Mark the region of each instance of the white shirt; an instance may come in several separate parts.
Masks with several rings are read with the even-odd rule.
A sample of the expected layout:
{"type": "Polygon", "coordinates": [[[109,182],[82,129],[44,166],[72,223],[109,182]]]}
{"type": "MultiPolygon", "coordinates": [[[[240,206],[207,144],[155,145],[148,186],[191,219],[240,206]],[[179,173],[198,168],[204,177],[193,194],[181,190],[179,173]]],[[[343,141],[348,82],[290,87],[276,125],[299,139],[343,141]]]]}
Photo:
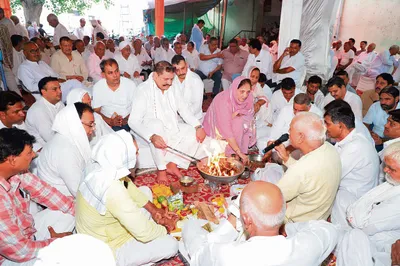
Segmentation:
{"type": "Polygon", "coordinates": [[[361,120],[359,120],[356,116],[355,121],[355,128],[357,132],[358,133],[362,135],[370,142],[373,147],[375,147],[375,142],[370,133],[368,129],[361,120]]]}
{"type": "Polygon", "coordinates": [[[12,71],[16,77],[18,73],[18,69],[21,64],[22,64],[25,59],[25,57],[22,50],[18,52],[13,47],[13,67],[12,71]]]}
{"type": "Polygon", "coordinates": [[[29,38],[28,32],[26,28],[20,23],[19,22],[16,26],[15,24],[15,31],[16,29],[15,33],[18,35],[20,35],[24,37],[28,37],[29,38]]]}
{"type": "Polygon", "coordinates": [[[73,56],[71,62],[66,55],[60,50],[59,50],[51,56],[51,62],[50,66],[59,74],[61,79],[67,79],[66,76],[75,75],[82,76],[86,81],[88,76],[88,71],[86,67],[85,63],[80,53],[76,51],[72,51],[71,55],[73,56]]]}
{"type": "Polygon", "coordinates": [[[192,219],[184,226],[182,235],[185,247],[191,258],[190,265],[195,266],[236,266],[249,265],[253,266],[257,265],[270,266],[316,266],[321,264],[331,252],[337,243],[338,239],[338,235],[337,231],[333,225],[325,221],[313,221],[301,223],[290,223],[286,224],[286,228],[287,237],[280,235],[267,237],[261,236],[253,237],[244,242],[235,241],[239,234],[227,220],[222,221],[218,227],[213,232],[209,233],[202,228],[199,220],[192,219]]]}
{"type": "Polygon", "coordinates": [[[256,66],[256,67],[260,69],[260,72],[265,74],[268,80],[272,78],[273,70],[272,58],[269,52],[265,50],[262,49],[257,57],[253,54],[249,54],[248,58],[243,70],[242,75],[243,76],[248,76],[251,68],[256,66]]]}
{"type": "MultiPolygon", "coordinates": [[[[354,114],[357,119],[362,120],[362,102],[359,96],[356,94],[346,91],[346,92],[345,96],[343,100],[347,102],[351,107],[352,110],[354,114]]],[[[324,102],[324,107],[328,104],[334,100],[335,100],[329,92],[325,97],[324,102]]]]}
{"type": "Polygon", "coordinates": [[[190,69],[198,69],[200,62],[199,56],[199,52],[195,49],[194,48],[191,54],[187,49],[186,49],[182,51],[182,55],[183,55],[186,61],[189,66],[190,69]]]}
{"type": "Polygon", "coordinates": [[[294,98],[297,94],[301,93],[301,91],[297,89],[295,89],[295,93],[293,97],[288,101],[285,99],[281,90],[279,90],[273,93],[272,97],[267,109],[268,111],[267,119],[266,119],[268,123],[273,124],[276,120],[279,114],[280,110],[286,106],[288,106],[292,107],[294,98]]]}
{"type": "MultiPolygon", "coordinates": [[[[199,67],[198,69],[206,76],[220,65],[222,65],[223,61],[223,59],[219,58],[212,58],[214,59],[206,60],[200,60],[199,67]]],[[[211,55],[208,45],[202,45],[200,48],[199,54],[207,55],[211,55]]],[[[216,54],[221,52],[221,51],[218,47],[212,54],[216,54]]]]}
{"type": "Polygon", "coordinates": [[[91,30],[87,29],[89,28],[83,27],[79,27],[75,29],[74,34],[78,39],[83,40],[83,38],[85,35],[91,37],[91,30]]]}
{"type": "Polygon", "coordinates": [[[115,55],[114,59],[117,61],[121,75],[122,74],[126,73],[125,72],[131,76],[133,79],[135,71],[136,72],[141,72],[141,68],[138,61],[137,57],[131,54],[129,55],[128,59],[125,59],[120,52],[119,54],[115,55]]]}
{"type": "Polygon", "coordinates": [[[88,76],[92,78],[95,83],[104,78],[101,75],[101,71],[100,64],[102,60],[107,59],[109,59],[105,56],[104,56],[100,59],[98,55],[93,52],[88,58],[87,62],[86,60],[86,64],[88,71],[88,76]]]}
{"type": "Polygon", "coordinates": [[[362,62],[361,63],[365,68],[369,68],[371,64],[377,55],[378,54],[374,51],[373,51],[369,53],[366,51],[359,54],[358,57],[356,57],[354,61],[358,62],[362,62]]]}
{"type": "Polygon", "coordinates": [[[355,55],[353,50],[350,49],[348,52],[345,52],[344,50],[340,53],[340,57],[337,59],[341,59],[340,64],[341,65],[343,66],[349,63],[350,59],[354,59],[355,55]]]}
{"type": "MultiPolygon", "coordinates": [[[[321,92],[323,91],[319,90],[315,93],[313,103],[321,110],[325,109],[324,108],[324,103],[325,95],[321,92]]],[[[302,86],[301,89],[302,92],[307,94],[307,86],[302,86]]]]}
{"type": "Polygon", "coordinates": [[[203,102],[204,84],[200,78],[197,74],[188,69],[187,74],[185,80],[181,83],[179,79],[176,75],[173,82],[175,87],[180,91],[180,95],[188,106],[189,109],[192,113],[197,119],[201,120],[203,116],[202,106],[203,102]]]}
{"type": "Polygon", "coordinates": [[[334,53],[337,59],[338,58],[339,59],[342,52],[342,48],[337,49],[339,50],[333,49],[332,50],[334,53]]]}
{"type": "Polygon", "coordinates": [[[152,61],[151,57],[150,57],[145,49],[141,48],[141,52],[137,55],[135,55],[133,52],[132,55],[136,56],[136,57],[139,63],[141,69],[151,69],[151,66],[149,65],[143,66],[142,64],[145,62],[152,61]]]}
{"type": "Polygon", "coordinates": [[[298,52],[296,55],[292,56],[288,55],[283,58],[280,69],[291,67],[295,69],[295,70],[289,73],[283,74],[276,74],[276,81],[279,82],[288,77],[292,78],[295,82],[296,83],[296,87],[299,87],[303,84],[300,84],[300,80],[304,70],[305,64],[305,59],[302,53],[298,52]]]}
{"type": "MultiPolygon", "coordinates": [[[[71,38],[71,37],[68,31],[65,26],[60,23],[58,23],[58,25],[54,28],[53,43],[54,46],[58,46],[60,44],[59,42],[60,38],[66,36],[71,38]]],[[[77,38],[73,38],[74,40],[77,38]]]]}
{"type": "Polygon", "coordinates": [[[170,63],[171,63],[172,58],[175,54],[174,50],[173,50],[170,48],[169,47],[167,51],[162,47],[160,47],[156,49],[154,55],[154,62],[155,64],[161,61],[166,61],[170,63]]]}
{"type": "Polygon", "coordinates": [[[85,62],[87,62],[89,57],[92,53],[86,46],[85,49],[83,53],[81,55],[85,62]]]}
{"type": "MultiPolygon", "coordinates": [[[[373,125],[373,132],[374,132],[382,138],[382,137],[384,137],[383,131],[384,133],[384,127],[387,122],[389,115],[386,111],[383,110],[381,106],[379,101],[372,104],[369,109],[363,120],[364,123],[371,125],[373,125]]],[[[396,108],[396,109],[400,109],[400,104],[398,104],[396,108]]]]}
{"type": "Polygon", "coordinates": [[[93,88],[93,97],[92,108],[101,108],[101,112],[105,117],[111,118],[115,112],[116,113],[124,118],[130,114],[132,108],[134,92],[136,90],[136,86],[134,82],[127,78],[121,77],[119,89],[113,91],[109,88],[107,84],[106,79],[102,79],[95,84],[93,88]]]}
{"type": "Polygon", "coordinates": [[[104,37],[104,39],[109,39],[109,37],[106,31],[102,26],[98,25],[97,26],[93,28],[93,36],[94,40],[96,40],[96,36],[98,32],[99,32],[103,33],[104,37]]]}
{"type": "Polygon", "coordinates": [[[393,56],[391,55],[390,54],[389,50],[385,50],[385,51],[378,54],[372,62],[369,69],[371,71],[377,73],[377,75],[381,74],[382,73],[390,73],[390,70],[393,66],[395,60],[393,56]]]}
{"type": "Polygon", "coordinates": [[[24,60],[24,61],[20,66],[18,70],[17,76],[19,80],[21,80],[23,84],[29,92],[34,92],[39,93],[38,82],[44,77],[50,76],[58,78],[60,76],[52,68],[43,61],[39,61],[38,63],[28,60],[24,60]]]}
{"type": "Polygon", "coordinates": [[[52,126],[57,113],[65,107],[63,103],[59,102],[54,105],[50,103],[44,98],[42,97],[33,104],[29,109],[27,113],[25,122],[28,133],[34,136],[37,142],[44,146],[46,142],[50,141],[54,134],[54,131],[52,131],[52,126]]]}
{"type": "Polygon", "coordinates": [[[11,37],[13,35],[17,34],[15,25],[12,20],[6,17],[2,17],[4,18],[0,20],[0,24],[3,25],[4,25],[8,28],[10,36],[11,37]]]}

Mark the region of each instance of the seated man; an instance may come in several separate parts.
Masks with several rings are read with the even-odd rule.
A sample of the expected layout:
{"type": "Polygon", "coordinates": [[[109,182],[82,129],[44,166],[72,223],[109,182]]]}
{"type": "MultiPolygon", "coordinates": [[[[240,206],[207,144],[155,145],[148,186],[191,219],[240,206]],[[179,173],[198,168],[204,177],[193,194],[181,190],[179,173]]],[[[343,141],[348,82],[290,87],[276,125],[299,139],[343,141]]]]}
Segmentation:
{"type": "Polygon", "coordinates": [[[39,81],[45,77],[53,77],[57,78],[60,84],[62,92],[63,92],[62,97],[63,95],[62,101],[65,102],[67,96],[70,90],[74,88],[81,88],[85,89],[85,86],[81,82],[76,79],[64,80],[66,79],[61,79],[59,74],[54,71],[50,66],[43,61],[41,59],[38,46],[33,42],[27,42],[24,46],[24,54],[26,59],[20,66],[18,70],[18,78],[22,83],[23,86],[34,96],[37,101],[40,100],[41,96],[38,86],[39,81]]]}
{"type": "Polygon", "coordinates": [[[164,60],[156,64],[155,70],[146,82],[142,83],[137,89],[135,96],[135,103],[132,107],[128,122],[130,127],[138,138],[138,142],[143,154],[139,158],[139,167],[144,168],[156,166],[158,170],[158,182],[168,183],[167,173],[180,177],[183,175],[176,165],[188,169],[190,161],[186,160],[166,148],[171,147],[192,156],[198,155],[203,151],[200,144],[204,141],[206,134],[200,122],[192,113],[183,99],[180,92],[173,84],[174,74],[172,65],[164,60]],[[186,123],[178,123],[178,113],[186,123]],[[148,151],[150,148],[151,154],[148,151]]]}
{"type": "Polygon", "coordinates": [[[200,47],[199,56],[200,59],[199,68],[195,70],[195,73],[199,75],[202,80],[207,79],[211,79],[214,81],[213,90],[213,96],[215,96],[219,93],[221,85],[222,72],[221,72],[224,55],[223,54],[218,47],[218,41],[216,37],[212,37],[207,45],[203,45],[200,47]]]}
{"type": "MultiPolygon", "coordinates": [[[[238,76],[242,73],[246,64],[249,53],[239,48],[237,39],[233,39],[229,41],[229,47],[222,51],[224,57],[223,66],[222,86],[224,90],[228,89],[231,84],[233,79],[234,79],[234,75],[238,76]]],[[[246,72],[246,77],[248,74],[246,72]]]]}
{"type": "Polygon", "coordinates": [[[351,48],[351,46],[349,42],[345,42],[343,48],[344,48],[341,52],[338,58],[339,61],[338,62],[337,68],[336,68],[338,71],[346,69],[347,67],[351,65],[354,59],[355,55],[354,51],[351,48]]]}
{"type": "Polygon", "coordinates": [[[43,147],[37,162],[38,170],[38,176],[43,180],[57,189],[66,196],[71,196],[75,197],[86,166],[90,159],[91,151],[89,141],[93,134],[95,126],[93,110],[90,106],[82,103],[76,103],[73,105],[69,105],[59,112],[56,117],[52,129],[55,133],[54,137],[43,147]]]}
{"type": "Polygon", "coordinates": [[[294,39],[290,42],[290,47],[286,48],[282,54],[274,64],[273,67],[273,72],[276,73],[276,77],[274,81],[277,85],[284,79],[289,77],[294,80],[297,88],[299,88],[302,86],[301,81],[302,83],[301,76],[302,77],[305,65],[305,59],[303,55],[300,51],[302,44],[300,40],[294,39]]]}
{"type": "Polygon", "coordinates": [[[382,89],[380,93],[380,101],[373,104],[371,106],[364,118],[363,121],[366,126],[371,129],[371,134],[375,141],[375,145],[382,145],[385,138],[384,133],[384,127],[386,123],[389,116],[389,112],[400,108],[399,103],[399,90],[395,87],[387,87],[382,89]]]}
{"type": "Polygon", "coordinates": [[[184,225],[182,237],[185,247],[190,256],[190,266],[200,266],[204,265],[211,266],[252,265],[296,265],[301,266],[320,265],[329,255],[337,243],[338,237],[337,231],[333,225],[324,221],[312,221],[301,223],[290,223],[285,225],[283,235],[280,235],[280,228],[285,217],[286,203],[281,191],[276,185],[261,181],[256,181],[247,185],[241,193],[239,210],[237,212],[238,217],[230,216],[219,225],[213,232],[209,233],[201,227],[199,220],[191,219],[184,225]],[[245,231],[248,238],[246,241],[234,241],[240,236],[238,231],[239,225],[245,231]]]}
{"type": "Polygon", "coordinates": [[[190,70],[194,72],[199,66],[200,60],[199,56],[199,52],[195,49],[194,44],[191,40],[187,43],[187,47],[186,49],[182,51],[182,55],[184,56],[186,61],[189,66],[190,70]]]}
{"type": "Polygon", "coordinates": [[[31,161],[35,155],[32,149],[34,138],[25,131],[16,128],[6,129],[5,128],[0,130],[0,203],[1,214],[0,241],[0,264],[5,265],[33,265],[38,254],[41,249],[47,246],[56,239],[70,234],[75,225],[74,212],[74,201],[72,197],[67,197],[28,171],[31,161]],[[33,216],[29,213],[29,201],[31,200],[48,208],[39,212],[33,216]]]}
{"type": "Polygon", "coordinates": [[[326,106],[328,111],[324,114],[325,123],[327,130],[328,137],[336,141],[335,147],[340,155],[342,168],[342,175],[339,187],[332,210],[331,219],[332,223],[347,226],[346,213],[346,209],[358,199],[378,184],[379,170],[379,158],[375,149],[363,135],[356,133],[355,124],[355,118],[351,108],[340,107],[331,109],[329,105],[336,104],[332,102],[326,106]]]}
{"type": "Polygon", "coordinates": [[[129,43],[130,42],[124,41],[119,44],[120,52],[114,56],[114,58],[117,62],[119,67],[120,73],[126,78],[130,79],[134,81],[136,85],[138,85],[143,82],[142,81],[140,76],[141,68],[139,64],[139,62],[136,56],[134,56],[131,52],[131,47],[129,43]]]}
{"type": "Polygon", "coordinates": [[[180,90],[180,95],[188,106],[189,109],[194,116],[201,122],[203,118],[203,112],[202,108],[203,102],[204,84],[198,75],[190,70],[183,56],[175,55],[172,59],[172,66],[174,67],[176,76],[173,81],[173,85],[180,90]]]}
{"type": "Polygon", "coordinates": [[[283,162],[288,168],[276,185],[281,189],[287,204],[287,210],[285,218],[285,223],[294,222],[299,222],[313,220],[325,220],[329,217],[339,185],[341,177],[341,163],[339,154],[333,146],[326,141],[325,128],[323,120],[317,115],[310,112],[301,112],[292,120],[289,131],[291,146],[301,151],[303,156],[297,161],[290,156],[284,145],[280,145],[274,148],[283,162]]]}
{"type": "Polygon", "coordinates": [[[342,78],[334,76],[334,77],[329,80],[327,84],[328,89],[329,93],[325,96],[324,102],[324,106],[325,106],[331,102],[336,99],[336,100],[341,99],[349,103],[356,118],[360,120],[362,120],[362,103],[360,97],[356,94],[347,91],[345,85],[344,81],[342,78]]]}
{"type": "Polygon", "coordinates": [[[356,90],[350,85],[349,80],[348,74],[345,70],[341,70],[336,73],[336,76],[342,78],[344,80],[345,86],[347,91],[350,92],[357,94],[356,90]]]}
{"type": "Polygon", "coordinates": [[[390,48],[378,54],[372,62],[366,74],[367,77],[371,77],[374,78],[383,73],[390,73],[390,72],[392,68],[396,63],[396,59],[393,57],[400,52],[399,47],[398,45],[392,45],[390,48]]]}
{"type": "Polygon", "coordinates": [[[379,94],[382,89],[387,87],[390,86],[394,86],[394,80],[391,74],[387,73],[382,73],[376,77],[375,89],[364,91],[361,96],[362,103],[363,109],[363,116],[365,116],[369,109],[372,104],[379,101],[379,94]]]}
{"type": "Polygon", "coordinates": [[[90,235],[108,244],[114,253],[118,266],[139,265],[146,265],[174,256],[178,250],[178,242],[171,236],[166,233],[174,229],[178,217],[155,207],[152,202],[152,194],[150,189],[146,187],[137,188],[128,176],[131,168],[135,167],[138,149],[135,142],[130,134],[124,130],[103,136],[93,148],[92,159],[86,170],[86,174],[78,190],[76,209],[76,226],[78,233],[90,235]]]}
{"type": "Polygon", "coordinates": [[[242,76],[248,76],[250,70],[254,67],[256,67],[261,70],[259,71],[267,76],[267,80],[271,80],[273,75],[272,70],[273,72],[272,63],[272,58],[269,52],[263,49],[262,48],[261,43],[256,39],[251,39],[249,43],[249,53],[250,53],[247,59],[246,65],[244,67],[242,74],[242,76]]]}
{"type": "Polygon", "coordinates": [[[168,39],[167,38],[163,38],[161,41],[161,46],[155,50],[154,59],[154,63],[159,63],[157,62],[164,61],[171,62],[172,57],[176,54],[175,53],[170,47],[170,44],[168,39]]]}
{"type": "Polygon", "coordinates": [[[128,123],[129,115],[132,109],[133,97],[136,87],[135,83],[129,79],[120,76],[119,66],[115,59],[108,59],[102,61],[100,65],[103,79],[96,83],[93,89],[93,101],[92,105],[94,110],[103,117],[104,121],[115,131],[123,129],[129,132],[130,129],[128,123]]]}
{"type": "Polygon", "coordinates": [[[60,78],[67,80],[73,79],[77,79],[81,82],[86,81],[88,77],[88,72],[84,61],[81,55],[76,51],[72,51],[72,40],[68,37],[60,37],[60,50],[53,54],[51,58],[51,63],[50,65],[52,69],[60,75],[60,78]]]}
{"type": "Polygon", "coordinates": [[[106,48],[104,43],[100,41],[98,41],[95,46],[94,48],[94,52],[90,55],[87,62],[88,74],[93,80],[94,83],[96,83],[103,78],[102,73],[100,66],[101,61],[107,59],[109,59],[105,57],[105,50],[106,48]]]}
{"type": "Polygon", "coordinates": [[[137,59],[141,69],[141,75],[143,75],[145,80],[147,80],[148,76],[152,71],[151,71],[153,64],[153,62],[151,58],[142,45],[142,41],[139,39],[135,39],[133,42],[133,49],[132,53],[137,59]]]}
{"type": "Polygon", "coordinates": [[[179,42],[177,41],[173,43],[173,49],[175,53],[175,55],[181,55],[182,57],[182,50],[183,52],[182,44],[179,42]]]}
{"type": "Polygon", "coordinates": [[[119,53],[119,49],[117,49],[115,48],[115,44],[113,39],[109,39],[105,41],[106,47],[106,49],[105,54],[106,58],[113,58],[119,53]]]}
{"type": "MultiPolygon", "coordinates": [[[[47,53],[46,54],[45,48],[46,50],[46,45],[42,39],[38,37],[35,37],[30,40],[30,41],[36,43],[40,51],[40,56],[41,56],[40,60],[44,61],[47,65],[50,65],[51,59],[51,54],[47,53]]],[[[24,50],[24,54],[26,58],[25,52],[24,50]]],[[[24,46],[24,48],[26,44],[25,42],[24,46]]],[[[29,43],[28,41],[27,43],[29,43]]]]}
{"type": "Polygon", "coordinates": [[[345,69],[349,76],[349,83],[352,84],[353,79],[353,75],[357,75],[358,77],[365,74],[371,65],[371,64],[377,55],[377,53],[373,51],[375,50],[376,44],[372,43],[370,44],[369,44],[366,51],[362,51],[355,59],[352,64],[345,69]]]}
{"type": "Polygon", "coordinates": [[[400,214],[400,206],[398,203],[400,199],[400,191],[399,187],[400,183],[400,143],[394,143],[385,149],[383,156],[385,166],[384,170],[386,180],[387,181],[371,190],[347,208],[347,217],[348,225],[344,229],[342,234],[344,234],[336,249],[338,265],[350,266],[359,265],[395,265],[391,263],[391,247],[400,237],[400,227],[398,221],[400,214]],[[354,256],[353,250],[363,256],[354,256]]]}
{"type": "Polygon", "coordinates": [[[74,45],[73,46],[75,47],[76,51],[78,51],[81,55],[85,62],[86,62],[91,54],[91,53],[88,48],[86,48],[83,40],[77,39],[79,40],[74,41],[74,45]]]}
{"type": "Polygon", "coordinates": [[[324,99],[325,97],[321,90],[320,91],[322,84],[322,79],[318,76],[315,75],[310,77],[308,81],[306,82],[306,86],[302,86],[301,90],[305,93],[310,97],[312,103],[315,104],[321,111],[324,107],[324,99]]]}
{"type": "Polygon", "coordinates": [[[60,84],[56,78],[50,77],[45,77],[39,81],[38,85],[40,93],[42,98],[35,102],[29,109],[27,113],[25,122],[26,128],[29,134],[33,135],[40,145],[43,146],[53,137],[54,133],[52,129],[53,122],[58,112],[66,106],[61,102],[62,94],[60,84]]]}

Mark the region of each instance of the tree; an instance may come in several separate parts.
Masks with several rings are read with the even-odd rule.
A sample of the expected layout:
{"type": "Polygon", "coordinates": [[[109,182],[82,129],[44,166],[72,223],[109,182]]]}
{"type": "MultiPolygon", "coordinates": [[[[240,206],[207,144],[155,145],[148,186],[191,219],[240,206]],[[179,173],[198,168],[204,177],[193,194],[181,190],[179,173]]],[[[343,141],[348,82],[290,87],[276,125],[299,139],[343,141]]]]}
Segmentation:
{"type": "Polygon", "coordinates": [[[24,12],[25,21],[36,22],[38,25],[40,22],[40,17],[42,10],[43,6],[46,6],[50,10],[56,14],[67,13],[75,11],[81,12],[89,8],[94,3],[98,3],[103,2],[106,7],[112,4],[112,0],[47,0],[14,0],[10,2],[13,10],[18,9],[22,7],[24,12]]]}

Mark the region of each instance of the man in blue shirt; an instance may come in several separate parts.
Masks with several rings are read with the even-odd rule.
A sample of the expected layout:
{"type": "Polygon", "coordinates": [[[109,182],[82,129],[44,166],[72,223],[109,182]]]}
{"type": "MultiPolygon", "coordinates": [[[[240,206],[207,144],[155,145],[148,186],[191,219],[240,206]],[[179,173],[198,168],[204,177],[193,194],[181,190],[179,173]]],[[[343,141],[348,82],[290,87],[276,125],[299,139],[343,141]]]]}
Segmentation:
{"type": "Polygon", "coordinates": [[[204,42],[203,33],[201,29],[203,28],[205,24],[204,20],[200,20],[193,26],[190,40],[191,42],[192,40],[195,44],[195,47],[197,51],[200,51],[200,48],[204,42]]]}

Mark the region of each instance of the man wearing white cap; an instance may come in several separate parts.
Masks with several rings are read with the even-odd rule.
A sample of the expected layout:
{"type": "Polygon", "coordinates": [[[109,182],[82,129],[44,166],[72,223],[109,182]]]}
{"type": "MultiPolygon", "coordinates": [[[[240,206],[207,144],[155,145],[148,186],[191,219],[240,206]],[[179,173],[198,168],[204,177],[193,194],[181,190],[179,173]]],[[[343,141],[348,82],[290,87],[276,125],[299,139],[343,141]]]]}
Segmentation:
{"type": "Polygon", "coordinates": [[[140,77],[141,68],[138,61],[137,57],[132,54],[131,53],[131,47],[129,42],[128,41],[124,41],[119,44],[120,53],[116,54],[115,54],[114,58],[117,62],[119,66],[120,73],[125,77],[131,79],[135,82],[136,85],[138,85],[143,82],[142,81],[140,77]]]}

